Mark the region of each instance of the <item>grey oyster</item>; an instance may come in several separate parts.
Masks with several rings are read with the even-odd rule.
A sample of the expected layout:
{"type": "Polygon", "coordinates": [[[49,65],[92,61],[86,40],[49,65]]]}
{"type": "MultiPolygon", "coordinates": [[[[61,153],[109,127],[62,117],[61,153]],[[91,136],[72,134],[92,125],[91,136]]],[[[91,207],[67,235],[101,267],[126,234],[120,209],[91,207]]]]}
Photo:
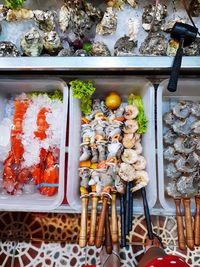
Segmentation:
{"type": "Polygon", "coordinates": [[[135,8],[137,5],[137,1],[135,0],[126,0],[126,1],[131,7],[135,8]]]}
{"type": "Polygon", "coordinates": [[[137,41],[129,40],[131,39],[127,36],[125,36],[120,38],[119,38],[115,44],[114,47],[114,55],[117,56],[130,56],[134,55],[134,48],[138,47],[137,46],[137,41]]]}
{"type": "Polygon", "coordinates": [[[43,40],[38,30],[34,28],[31,29],[31,30],[25,33],[21,40],[21,48],[24,54],[28,56],[40,56],[42,52],[43,48],[43,40]]]}
{"type": "Polygon", "coordinates": [[[68,0],[68,4],[66,4],[63,6],[61,8],[59,15],[59,21],[60,27],[62,32],[67,32],[65,31],[70,30],[72,31],[78,36],[83,36],[92,26],[92,22],[88,15],[82,10],[81,10],[79,5],[74,3],[72,0],[68,0]]]}
{"type": "Polygon", "coordinates": [[[111,53],[107,46],[108,45],[103,44],[105,43],[98,42],[94,42],[92,45],[91,55],[92,54],[94,56],[111,56],[111,53]]]}
{"type": "Polygon", "coordinates": [[[34,15],[32,10],[21,8],[19,9],[14,10],[10,9],[8,10],[6,20],[9,21],[17,21],[28,20],[32,19],[34,15]]]}
{"type": "Polygon", "coordinates": [[[20,53],[16,47],[12,42],[0,42],[0,57],[16,57],[20,56],[20,53]]]}
{"type": "Polygon", "coordinates": [[[83,2],[85,10],[85,11],[87,15],[95,20],[99,21],[101,20],[103,16],[103,12],[98,8],[92,5],[91,3],[85,1],[83,2]]]}
{"type": "Polygon", "coordinates": [[[47,33],[46,33],[44,37],[44,47],[46,51],[50,54],[57,54],[62,48],[61,41],[59,36],[56,31],[52,31],[47,33]]]}
{"type": "Polygon", "coordinates": [[[76,50],[76,52],[74,54],[74,56],[79,56],[83,57],[87,56],[91,56],[90,53],[89,53],[82,49],[80,49],[76,50]]]}
{"type": "Polygon", "coordinates": [[[193,43],[188,46],[184,47],[183,50],[184,55],[189,56],[193,56],[200,55],[200,38],[196,38],[196,39],[193,43]]]}
{"type": "Polygon", "coordinates": [[[190,3],[189,10],[191,15],[195,17],[199,17],[200,15],[200,2],[197,0],[192,0],[190,3]]]}
{"type": "Polygon", "coordinates": [[[0,21],[5,20],[7,16],[8,9],[3,5],[1,3],[0,8],[0,21]]]}
{"type": "Polygon", "coordinates": [[[96,29],[96,33],[100,35],[108,35],[112,34],[116,31],[117,27],[117,15],[114,11],[112,7],[108,7],[105,12],[103,18],[99,24],[97,25],[96,29]]]}
{"type": "Polygon", "coordinates": [[[162,25],[163,23],[164,25],[165,20],[164,20],[167,15],[167,6],[162,4],[158,4],[157,7],[157,11],[155,5],[150,4],[144,7],[144,11],[142,15],[142,25],[145,31],[149,31],[151,27],[152,21],[153,23],[152,31],[156,32],[159,31],[162,25]],[[155,15],[155,20],[154,17],[154,13],[155,15]],[[156,10],[156,15],[155,13],[156,10]]]}
{"type": "Polygon", "coordinates": [[[39,29],[44,30],[42,31],[48,32],[53,31],[55,28],[54,14],[56,14],[52,11],[47,11],[47,12],[40,10],[35,10],[33,11],[34,15],[34,19],[38,24],[39,29]]]}
{"type": "Polygon", "coordinates": [[[73,48],[65,48],[61,50],[58,54],[59,57],[71,56],[75,53],[74,52],[73,48]]]}
{"type": "Polygon", "coordinates": [[[187,20],[179,17],[178,17],[174,19],[172,19],[168,21],[164,24],[161,26],[161,30],[166,31],[164,32],[169,32],[171,31],[173,27],[176,22],[186,23],[187,20]]]}
{"type": "Polygon", "coordinates": [[[74,10],[70,10],[72,9],[66,5],[63,5],[61,8],[61,9],[59,13],[59,20],[60,28],[62,32],[66,32],[70,25],[71,15],[71,14],[73,11],[74,10]]]}
{"type": "Polygon", "coordinates": [[[141,54],[146,55],[166,55],[167,47],[167,41],[164,35],[160,33],[151,33],[144,41],[141,45],[140,49],[139,50],[141,54]]]}

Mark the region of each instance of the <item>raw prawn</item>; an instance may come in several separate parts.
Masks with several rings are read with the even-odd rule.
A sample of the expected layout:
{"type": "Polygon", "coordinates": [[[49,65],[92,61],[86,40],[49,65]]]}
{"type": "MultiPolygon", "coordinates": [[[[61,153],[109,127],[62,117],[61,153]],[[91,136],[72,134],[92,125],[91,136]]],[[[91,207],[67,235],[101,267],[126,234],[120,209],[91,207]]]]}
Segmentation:
{"type": "Polygon", "coordinates": [[[125,134],[126,132],[126,134],[135,133],[138,129],[138,124],[136,120],[129,120],[125,121],[123,130],[125,134]]]}
{"type": "Polygon", "coordinates": [[[124,152],[121,157],[123,162],[130,164],[132,164],[138,161],[138,155],[136,151],[132,149],[125,149],[124,152]]]}
{"type": "Polygon", "coordinates": [[[31,101],[27,100],[15,100],[14,105],[15,110],[13,118],[13,126],[11,132],[11,150],[3,164],[4,167],[3,170],[4,187],[7,191],[9,193],[14,194],[18,187],[19,183],[18,178],[18,174],[20,173],[20,169],[19,169],[21,161],[23,156],[24,150],[21,140],[21,136],[23,132],[22,126],[23,124],[23,120],[27,109],[31,101]]]}
{"type": "Polygon", "coordinates": [[[133,119],[136,118],[139,113],[139,111],[137,107],[132,105],[127,105],[125,108],[124,118],[127,120],[133,119]]]}

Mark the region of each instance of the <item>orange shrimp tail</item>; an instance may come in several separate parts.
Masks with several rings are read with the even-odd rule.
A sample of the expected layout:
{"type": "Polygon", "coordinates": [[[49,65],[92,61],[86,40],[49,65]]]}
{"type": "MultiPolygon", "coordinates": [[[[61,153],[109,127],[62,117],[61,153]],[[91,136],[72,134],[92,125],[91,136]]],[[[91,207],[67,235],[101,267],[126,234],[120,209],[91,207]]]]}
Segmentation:
{"type": "Polygon", "coordinates": [[[37,131],[34,132],[35,136],[41,140],[43,140],[47,137],[46,132],[46,131],[49,127],[49,125],[46,120],[46,114],[49,110],[46,108],[42,108],[39,112],[37,116],[37,131]]]}
{"type": "MultiPolygon", "coordinates": [[[[59,178],[59,171],[57,165],[55,164],[55,160],[51,151],[47,154],[46,161],[46,168],[44,172],[43,181],[42,181],[43,183],[52,184],[58,184],[59,178]]],[[[45,195],[50,196],[54,195],[57,191],[59,189],[55,186],[42,186],[40,189],[41,194],[45,195]]]]}

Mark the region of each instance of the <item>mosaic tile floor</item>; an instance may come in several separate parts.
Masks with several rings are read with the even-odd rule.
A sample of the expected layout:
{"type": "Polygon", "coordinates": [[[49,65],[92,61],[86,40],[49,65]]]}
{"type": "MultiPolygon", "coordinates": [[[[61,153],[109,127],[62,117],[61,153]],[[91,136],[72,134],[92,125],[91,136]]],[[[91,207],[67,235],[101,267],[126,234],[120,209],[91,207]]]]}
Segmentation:
{"type": "MultiPolygon", "coordinates": [[[[98,250],[93,247],[88,247],[81,250],[78,245],[79,226],[80,215],[60,214],[46,214],[42,216],[40,214],[22,213],[13,213],[1,212],[0,217],[0,266],[5,267],[31,267],[50,266],[54,267],[71,266],[81,267],[84,263],[91,264],[95,264],[100,267],[100,249],[98,250]]],[[[179,251],[177,247],[177,243],[176,222],[174,217],[170,217],[152,216],[153,227],[155,232],[161,237],[166,248],[166,252],[179,255],[185,258],[188,263],[193,267],[200,267],[200,248],[196,248],[192,251],[188,250],[184,252],[179,251]]],[[[140,216],[134,218],[133,225],[133,229],[128,240],[129,246],[120,250],[121,266],[129,267],[136,266],[138,261],[142,256],[144,251],[144,243],[147,232],[146,231],[144,217],[140,216]]]]}

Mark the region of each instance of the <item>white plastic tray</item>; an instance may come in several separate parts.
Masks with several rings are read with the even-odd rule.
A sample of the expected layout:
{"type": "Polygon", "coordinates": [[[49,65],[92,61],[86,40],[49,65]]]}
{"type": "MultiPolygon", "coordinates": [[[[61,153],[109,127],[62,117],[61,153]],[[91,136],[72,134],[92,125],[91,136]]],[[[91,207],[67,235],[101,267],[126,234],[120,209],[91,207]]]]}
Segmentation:
{"type": "MultiPolygon", "coordinates": [[[[115,91],[119,93],[125,101],[131,92],[139,95],[143,98],[145,109],[145,111],[149,121],[149,126],[147,132],[143,137],[142,144],[143,142],[143,153],[147,161],[147,170],[149,174],[150,181],[147,187],[147,196],[149,207],[151,208],[155,205],[157,198],[156,168],[155,157],[155,130],[154,107],[154,86],[147,80],[142,78],[121,76],[116,77],[100,77],[96,78],[84,76],[84,80],[92,80],[97,90],[94,95],[94,98],[103,98],[110,91],[115,91]]],[[[81,135],[80,137],[81,123],[80,101],[72,97],[72,92],[70,92],[70,104],[69,127],[69,153],[68,170],[67,193],[67,200],[72,209],[77,210],[77,212],[81,212],[81,205],[79,189],[80,185],[78,171],[79,165],[80,147],[81,135]]],[[[143,214],[143,206],[140,192],[136,192],[134,196],[133,209],[135,214],[143,214]]]]}
{"type": "Polygon", "coordinates": [[[64,185],[65,153],[66,131],[67,120],[68,106],[68,88],[66,84],[63,80],[46,77],[34,79],[30,78],[18,77],[20,78],[4,79],[0,79],[0,122],[4,116],[5,102],[5,98],[14,94],[18,93],[36,91],[52,91],[57,89],[63,91],[63,112],[58,119],[62,120],[62,130],[60,151],[59,174],[59,184],[58,193],[51,197],[44,196],[39,193],[35,193],[30,195],[26,194],[23,194],[19,196],[0,195],[0,210],[13,211],[49,211],[58,207],[62,203],[64,195],[64,185]]]}
{"type": "MultiPolygon", "coordinates": [[[[175,207],[173,199],[166,194],[165,190],[166,186],[170,180],[170,179],[165,176],[165,166],[163,156],[163,148],[164,150],[163,141],[163,136],[166,130],[166,128],[163,123],[163,114],[170,110],[170,103],[179,101],[180,100],[185,100],[200,101],[200,79],[186,79],[179,79],[177,91],[174,93],[170,93],[167,89],[168,79],[161,82],[158,88],[157,97],[157,147],[158,175],[159,195],[159,199],[162,206],[165,210],[163,212],[167,211],[167,214],[175,214],[175,207]]],[[[191,206],[191,211],[194,212],[195,208],[193,200],[191,206]]]]}

